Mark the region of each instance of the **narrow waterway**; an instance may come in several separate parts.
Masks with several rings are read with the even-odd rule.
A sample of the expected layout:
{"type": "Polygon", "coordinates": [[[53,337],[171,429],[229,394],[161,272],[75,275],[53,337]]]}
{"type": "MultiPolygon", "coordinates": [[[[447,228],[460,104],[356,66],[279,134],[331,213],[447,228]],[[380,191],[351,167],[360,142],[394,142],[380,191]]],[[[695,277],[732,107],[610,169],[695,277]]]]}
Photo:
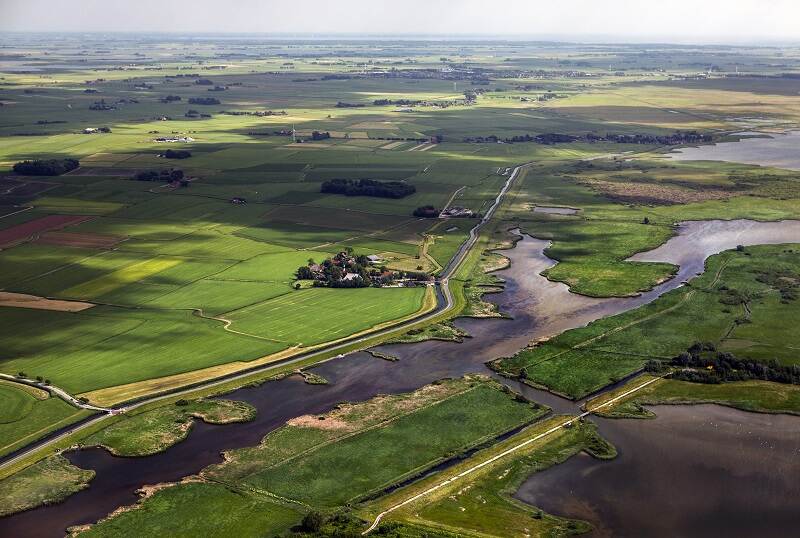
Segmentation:
{"type": "MultiPolygon", "coordinates": [[[[677,277],[640,296],[621,299],[593,299],[569,293],[565,285],[548,281],[539,273],[555,263],[542,253],[549,242],[527,237],[506,253],[513,265],[499,273],[506,281],[505,291],[486,297],[514,319],[460,319],[455,323],[473,336],[462,343],[431,341],[414,344],[381,346],[380,350],[401,357],[399,362],[384,361],[362,352],[322,364],[314,370],[329,380],[329,385],[308,385],[295,377],[238,390],[225,397],[247,401],[258,409],[254,422],[219,426],[197,423],[185,441],[158,455],[141,458],[116,458],[102,449],[88,449],[69,453],[67,458],[82,468],[95,470],[97,475],[89,488],[68,498],[65,502],[0,519],[0,536],[33,537],[61,536],[68,526],[93,522],[120,506],[136,502],[135,490],[143,485],[178,480],[220,460],[223,450],[257,444],[264,435],[295,416],[325,412],[341,401],[362,401],[379,394],[406,392],[438,379],[476,372],[490,374],[484,363],[496,358],[511,355],[533,340],[538,340],[641,305],[676,287],[701,270],[707,256],[738,244],[800,242],[800,222],[756,223],[749,221],[731,221],[725,225],[708,226],[704,223],[688,223],[680,229],[680,235],[661,247],[660,261],[674,261],[680,253],[681,269],[677,277]],[[674,243],[684,236],[695,236],[694,243],[674,243]],[[735,233],[736,227],[747,232],[747,237],[735,233]],[[731,246],[731,233],[737,239],[731,246]]],[[[574,402],[508,380],[502,380],[514,389],[558,412],[575,412],[574,402]]]]}

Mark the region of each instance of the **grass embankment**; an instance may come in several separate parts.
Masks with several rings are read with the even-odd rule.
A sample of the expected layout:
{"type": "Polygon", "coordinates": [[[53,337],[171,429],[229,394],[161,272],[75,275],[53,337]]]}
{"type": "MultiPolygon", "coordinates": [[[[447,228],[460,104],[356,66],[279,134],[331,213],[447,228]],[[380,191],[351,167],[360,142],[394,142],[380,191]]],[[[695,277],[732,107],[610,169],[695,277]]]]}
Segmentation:
{"type": "Polygon", "coordinates": [[[0,480],[0,517],[40,506],[59,502],[76,492],[88,487],[90,481],[95,475],[94,471],[80,469],[72,464],[62,456],[51,456],[10,477],[0,480]]]}
{"type": "Polygon", "coordinates": [[[795,299],[797,284],[800,280],[800,251],[796,246],[772,245],[746,248],[743,252],[729,251],[708,258],[705,273],[685,286],[668,293],[649,304],[628,312],[596,321],[583,328],[571,330],[537,346],[525,349],[512,357],[496,361],[493,366],[506,375],[523,378],[529,384],[540,385],[574,398],[579,398],[640,369],[649,358],[669,360],[697,341],[716,343],[718,349],[734,352],[737,357],[761,360],[773,358],[785,364],[797,364],[796,348],[800,345],[800,335],[789,327],[800,314],[800,300],[795,299]]]}
{"type": "MultiPolygon", "coordinates": [[[[412,393],[393,396],[381,396],[360,404],[343,404],[326,415],[299,417],[267,435],[259,446],[226,452],[226,462],[204,469],[197,478],[205,484],[181,484],[161,490],[141,502],[139,509],[125,512],[97,525],[95,531],[101,535],[133,529],[148,536],[165,525],[179,529],[184,518],[192,518],[197,510],[180,511],[179,506],[211,506],[220,491],[235,492],[243,505],[263,504],[266,512],[279,505],[279,511],[294,510],[297,514],[295,522],[309,509],[329,509],[362,499],[461,452],[545,414],[547,409],[514,396],[495,382],[482,377],[470,377],[428,385],[412,393]]],[[[239,531],[241,536],[252,536],[254,531],[241,530],[242,523],[226,520],[205,524],[195,518],[185,522],[186,529],[216,529],[219,533],[239,531]]]]}
{"type": "MultiPolygon", "coordinates": [[[[627,398],[623,398],[614,404],[595,413],[610,418],[654,418],[655,414],[644,406],[650,405],[669,404],[698,404],[713,403],[753,412],[800,414],[800,386],[782,384],[757,380],[716,384],[700,384],[666,378],[656,382],[627,398]]],[[[601,403],[601,398],[614,395],[610,393],[589,401],[585,406],[587,410],[601,403]]],[[[622,392],[648,376],[643,376],[613,392],[622,392]]]]}
{"type": "Polygon", "coordinates": [[[512,535],[537,536],[571,535],[588,531],[590,527],[587,523],[549,515],[534,507],[516,500],[511,496],[531,474],[559,463],[583,450],[598,458],[614,458],[616,450],[598,435],[594,424],[578,422],[570,428],[559,430],[483,467],[463,476],[458,475],[486,461],[508,449],[522,443],[563,422],[567,417],[557,416],[527,428],[521,432],[474,455],[443,471],[367,504],[358,514],[371,522],[377,514],[399,504],[436,485],[452,479],[453,481],[390,513],[385,520],[410,524],[435,531],[446,532],[459,536],[483,536],[504,537],[512,535]]]}
{"type": "Polygon", "coordinates": [[[58,429],[91,415],[91,411],[79,409],[56,397],[51,397],[49,393],[26,385],[0,380],[0,456],[10,453],[58,429]]]}
{"type": "Polygon", "coordinates": [[[211,424],[226,424],[252,420],[256,414],[256,409],[244,402],[227,400],[196,400],[190,401],[180,400],[174,404],[139,413],[132,414],[85,439],[84,445],[101,445],[115,455],[122,456],[145,456],[163,451],[186,438],[195,420],[199,419],[211,424]]]}

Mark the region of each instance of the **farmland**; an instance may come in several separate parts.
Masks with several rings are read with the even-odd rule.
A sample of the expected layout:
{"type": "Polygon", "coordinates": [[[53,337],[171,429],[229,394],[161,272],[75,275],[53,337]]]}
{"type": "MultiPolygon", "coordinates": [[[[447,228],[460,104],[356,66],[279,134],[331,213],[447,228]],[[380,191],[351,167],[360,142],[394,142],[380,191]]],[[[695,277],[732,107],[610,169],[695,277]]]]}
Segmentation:
{"type": "Polygon", "coordinates": [[[771,223],[800,218],[797,156],[787,154],[739,162],[712,160],[715,143],[774,136],[800,127],[800,49],[791,47],[649,46],[499,41],[213,38],[166,35],[141,37],[15,35],[1,38],[0,89],[0,373],[40,380],[80,398],[72,405],[41,388],[0,380],[0,489],[0,515],[63,501],[59,510],[39,509],[0,521],[0,533],[22,521],[41,536],[64,532],[68,518],[87,536],[357,536],[384,510],[437,483],[444,487],[391,513],[374,533],[390,537],[566,536],[592,530],[585,518],[522,503],[514,494],[527,479],[584,451],[598,462],[616,456],[599,419],[587,416],[558,428],[589,394],[606,400],[650,377],[627,378],[643,370],[665,376],[600,415],[621,418],[651,416],[646,405],[713,403],[763,413],[798,413],[797,384],[766,380],[797,371],[800,240],[787,232],[785,244],[731,243],[685,273],[683,261],[639,261],[630,258],[680,238],[686,221],[771,223]],[[523,449],[466,475],[458,474],[533,438],[523,449]],[[710,160],[680,160],[674,151],[696,145],[710,160]],[[537,245],[511,254],[517,229],[537,245]],[[40,161],[48,175],[26,175],[22,161],[40,161]],[[638,300],[665,283],[677,285],[647,303],[638,300]],[[79,160],[78,168],[54,166],[51,161],[79,160]],[[602,311],[602,300],[628,306],[602,311]]]}

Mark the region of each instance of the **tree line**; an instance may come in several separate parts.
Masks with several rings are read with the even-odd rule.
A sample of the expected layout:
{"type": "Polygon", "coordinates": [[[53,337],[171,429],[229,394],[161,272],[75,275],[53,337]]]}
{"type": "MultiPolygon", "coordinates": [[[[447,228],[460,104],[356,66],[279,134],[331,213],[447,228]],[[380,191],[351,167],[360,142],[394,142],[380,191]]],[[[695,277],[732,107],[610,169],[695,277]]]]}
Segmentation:
{"type": "Polygon", "coordinates": [[[15,164],[12,169],[16,174],[32,176],[58,176],[78,168],[80,164],[77,159],[68,158],[66,159],[26,160],[15,164]]]}
{"type": "MultiPolygon", "coordinates": [[[[675,379],[698,383],[717,384],[728,382],[751,380],[761,380],[787,384],[800,384],[800,365],[784,365],[773,359],[762,361],[751,359],[738,358],[733,353],[716,350],[715,344],[707,342],[697,342],[670,361],[668,365],[679,369],[670,376],[675,379]]],[[[667,365],[657,360],[651,360],[645,365],[645,370],[653,372],[663,371],[667,365]]]]}
{"type": "Polygon", "coordinates": [[[466,137],[462,141],[470,143],[516,143],[529,142],[546,145],[552,145],[562,143],[585,142],[589,143],[606,142],[624,144],[639,144],[668,145],[691,144],[712,141],[712,136],[708,134],[702,134],[695,131],[679,132],[668,135],[634,134],[613,134],[599,135],[592,133],[581,135],[575,135],[556,133],[547,133],[535,135],[527,134],[504,137],[494,135],[466,137]]]}

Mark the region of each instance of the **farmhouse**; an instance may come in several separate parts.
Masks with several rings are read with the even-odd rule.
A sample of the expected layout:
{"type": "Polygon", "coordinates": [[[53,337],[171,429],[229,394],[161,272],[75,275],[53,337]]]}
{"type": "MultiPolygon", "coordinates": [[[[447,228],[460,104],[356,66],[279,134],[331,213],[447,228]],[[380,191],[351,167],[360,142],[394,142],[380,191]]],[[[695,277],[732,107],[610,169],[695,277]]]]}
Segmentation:
{"type": "Polygon", "coordinates": [[[427,273],[394,271],[389,270],[385,267],[377,267],[373,265],[382,259],[378,256],[353,255],[350,251],[342,251],[318,264],[310,260],[308,265],[299,267],[295,273],[296,279],[313,280],[316,287],[348,288],[373,287],[410,287],[429,282],[431,278],[427,273]]]}
{"type": "Polygon", "coordinates": [[[451,206],[442,211],[439,218],[469,218],[475,215],[471,210],[466,208],[458,206],[451,206]]]}
{"type": "Polygon", "coordinates": [[[187,136],[173,136],[169,137],[159,137],[154,139],[154,142],[165,143],[179,142],[184,143],[194,142],[194,138],[187,136]]]}

